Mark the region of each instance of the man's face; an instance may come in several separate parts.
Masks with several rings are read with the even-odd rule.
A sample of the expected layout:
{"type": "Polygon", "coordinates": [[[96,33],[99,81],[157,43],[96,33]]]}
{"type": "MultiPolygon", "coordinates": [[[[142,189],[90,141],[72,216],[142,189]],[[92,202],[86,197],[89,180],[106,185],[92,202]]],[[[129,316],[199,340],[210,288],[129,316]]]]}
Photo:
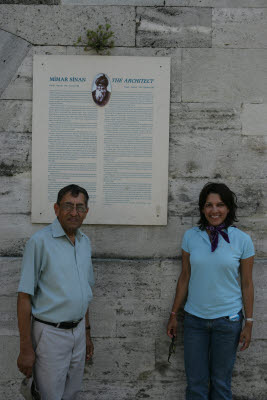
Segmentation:
{"type": "Polygon", "coordinates": [[[100,84],[96,86],[96,99],[101,102],[104,99],[107,89],[104,85],[100,84]]]}
{"type": "Polygon", "coordinates": [[[77,197],[73,197],[70,192],[64,195],[59,205],[55,202],[54,207],[55,213],[62,227],[66,233],[75,233],[76,231],[81,225],[87,214],[89,209],[86,204],[84,194],[80,192],[77,197]]]}

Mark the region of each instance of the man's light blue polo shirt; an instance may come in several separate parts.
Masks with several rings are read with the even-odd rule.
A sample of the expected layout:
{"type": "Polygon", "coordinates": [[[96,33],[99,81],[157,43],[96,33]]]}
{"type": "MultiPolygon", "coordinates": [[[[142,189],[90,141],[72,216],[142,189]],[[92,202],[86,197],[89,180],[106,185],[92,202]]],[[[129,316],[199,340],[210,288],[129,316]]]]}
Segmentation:
{"type": "Polygon", "coordinates": [[[33,235],[29,240],[26,245],[23,257],[22,266],[21,278],[18,291],[30,294],[32,302],[32,314],[38,318],[45,321],[52,322],[73,321],[84,317],[92,297],[92,292],[91,288],[94,284],[94,278],[93,269],[91,261],[91,246],[88,237],[79,230],[77,231],[74,245],[68,237],[56,218],[53,223],[33,235]]]}
{"type": "Polygon", "coordinates": [[[211,245],[209,237],[206,231],[202,231],[197,227],[193,227],[185,233],[182,244],[182,249],[190,254],[191,273],[188,290],[188,297],[184,310],[200,318],[211,319],[232,315],[238,312],[242,309],[242,295],[240,286],[238,282],[239,274],[240,259],[245,259],[255,255],[254,247],[251,239],[249,235],[234,227],[229,227],[227,230],[230,242],[229,244],[219,234],[219,239],[218,246],[214,252],[211,252],[211,245]]]}

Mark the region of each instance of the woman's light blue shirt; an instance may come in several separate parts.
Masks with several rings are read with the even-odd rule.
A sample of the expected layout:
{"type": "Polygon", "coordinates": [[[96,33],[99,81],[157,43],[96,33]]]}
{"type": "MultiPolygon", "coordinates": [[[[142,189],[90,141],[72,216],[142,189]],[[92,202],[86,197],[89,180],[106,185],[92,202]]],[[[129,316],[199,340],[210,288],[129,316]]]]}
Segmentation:
{"type": "Polygon", "coordinates": [[[25,249],[23,256],[21,278],[18,291],[30,294],[32,302],[32,314],[38,318],[45,321],[52,322],[73,321],[84,317],[92,297],[92,292],[91,288],[94,284],[94,278],[93,269],[91,261],[91,246],[88,237],[79,230],[77,231],[74,246],[67,236],[57,218],[53,223],[33,235],[27,243],[25,249]]]}
{"type": "Polygon", "coordinates": [[[249,235],[234,227],[229,227],[227,230],[230,242],[229,244],[219,234],[219,239],[218,246],[214,252],[211,252],[211,245],[209,237],[206,231],[201,231],[198,227],[194,227],[185,232],[182,244],[182,249],[190,254],[191,273],[188,290],[188,297],[184,310],[200,318],[211,319],[232,315],[238,312],[242,309],[242,294],[239,282],[239,272],[240,260],[255,256],[254,247],[251,239],[249,235]]]}

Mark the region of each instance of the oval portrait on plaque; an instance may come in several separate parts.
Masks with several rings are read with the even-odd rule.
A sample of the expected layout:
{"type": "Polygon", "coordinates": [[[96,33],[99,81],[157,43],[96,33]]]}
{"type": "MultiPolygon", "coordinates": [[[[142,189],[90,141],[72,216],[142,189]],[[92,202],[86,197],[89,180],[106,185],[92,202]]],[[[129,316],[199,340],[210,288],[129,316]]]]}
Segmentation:
{"type": "Polygon", "coordinates": [[[106,74],[102,73],[99,73],[94,77],[92,85],[92,97],[94,102],[99,106],[105,106],[109,101],[111,94],[111,83],[109,78],[106,74]]]}

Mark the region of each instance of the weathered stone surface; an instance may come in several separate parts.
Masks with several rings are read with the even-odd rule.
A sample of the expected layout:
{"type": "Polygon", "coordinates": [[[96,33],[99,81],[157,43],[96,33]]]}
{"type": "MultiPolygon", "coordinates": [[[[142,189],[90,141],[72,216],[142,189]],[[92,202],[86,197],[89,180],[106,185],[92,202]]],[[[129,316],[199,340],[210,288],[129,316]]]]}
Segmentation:
{"type": "Polygon", "coordinates": [[[0,384],[0,393],[3,399],[8,400],[15,400],[13,399],[20,400],[25,400],[23,396],[20,393],[20,386],[22,379],[23,378],[16,380],[13,379],[0,384]]]}
{"type": "MultiPolygon", "coordinates": [[[[145,258],[149,257],[153,258],[162,257],[177,257],[180,253],[179,249],[184,231],[192,226],[192,217],[185,218],[175,217],[170,217],[167,226],[157,227],[141,227],[137,226],[133,227],[123,226],[96,226],[84,225],[82,230],[91,238],[94,256],[99,257],[124,258],[145,258]]],[[[29,215],[6,213],[0,216],[0,226],[4,226],[5,229],[0,230],[0,256],[20,256],[27,240],[33,233],[45,226],[41,224],[31,224],[29,215]]]]}
{"type": "Polygon", "coordinates": [[[32,100],[32,87],[33,65],[33,55],[37,54],[40,55],[48,55],[52,54],[61,55],[66,55],[66,47],[60,46],[32,46],[31,48],[13,76],[9,84],[2,94],[0,99],[7,99],[32,100]]]}
{"type": "MultiPolygon", "coordinates": [[[[249,136],[260,135],[267,136],[267,104],[244,104],[242,108],[241,118],[242,122],[242,134],[245,135],[251,135],[249,136]]],[[[253,141],[255,140],[253,137],[253,141]]],[[[266,144],[265,145],[266,150],[266,144]]]]}
{"type": "MultiPolygon", "coordinates": [[[[180,245],[184,232],[196,223],[198,219],[197,208],[196,203],[200,190],[208,180],[197,180],[195,185],[190,186],[186,182],[179,187],[175,181],[171,184],[173,185],[172,191],[178,199],[180,194],[186,195],[184,204],[187,205],[187,213],[190,214],[190,207],[196,211],[187,217],[180,217],[176,215],[178,211],[175,205],[175,197],[173,200],[171,213],[167,227],[128,227],[106,226],[97,226],[83,225],[83,231],[91,238],[94,257],[114,258],[171,257],[175,258],[180,255],[180,245]],[[195,197],[190,191],[193,186],[195,197]],[[194,187],[199,187],[199,191],[194,187]]],[[[0,231],[0,256],[21,256],[26,240],[36,231],[45,226],[41,224],[31,224],[29,216],[20,214],[0,214],[0,225],[6,228],[0,231]]],[[[257,253],[257,257],[262,257],[267,256],[266,248],[267,242],[266,215],[262,214],[254,214],[249,217],[241,217],[238,226],[251,235],[255,245],[257,253]]],[[[249,202],[251,209],[256,209],[258,200],[258,191],[262,191],[264,187],[259,181],[258,186],[251,184],[251,188],[246,182],[245,187],[240,181],[238,190],[234,189],[238,194],[241,208],[246,206],[246,196],[249,196],[249,202]]],[[[232,189],[235,182],[226,181],[232,189]]]]}
{"type": "Polygon", "coordinates": [[[80,396],[79,400],[86,400],[90,399],[99,400],[123,400],[144,399],[148,398],[152,400],[161,400],[165,399],[174,400],[184,400],[184,394],[182,389],[181,391],[181,384],[178,380],[177,375],[171,382],[167,380],[157,381],[152,382],[146,379],[145,373],[144,378],[134,382],[118,381],[110,381],[106,380],[102,382],[89,379],[90,380],[84,380],[84,391],[80,396]]]}
{"type": "MultiPolygon", "coordinates": [[[[152,57],[156,56],[163,57],[171,57],[171,72],[170,81],[171,101],[176,102],[181,101],[181,78],[182,80],[181,71],[181,49],[171,48],[120,48],[116,47],[111,50],[111,56],[125,56],[148,57],[152,57]]],[[[67,54],[73,54],[82,55],[86,54],[82,47],[67,47],[67,54]]],[[[89,55],[94,53],[90,50],[89,55]]]]}
{"type": "Polygon", "coordinates": [[[111,7],[105,6],[101,7],[81,6],[50,6],[42,5],[34,7],[30,6],[26,6],[0,5],[0,28],[27,40],[36,45],[73,45],[79,36],[85,37],[87,29],[96,29],[98,24],[103,24],[110,23],[115,34],[114,39],[117,46],[133,46],[135,43],[135,20],[134,7],[111,7]]]}
{"type": "Polygon", "coordinates": [[[0,4],[8,4],[33,5],[55,5],[60,4],[60,0],[0,0],[0,4]]]}
{"type": "Polygon", "coordinates": [[[20,276],[20,269],[22,258],[0,257],[0,272],[1,276],[0,283],[0,294],[1,298],[4,296],[10,297],[10,306],[12,309],[13,299],[17,294],[17,290],[19,282],[20,276]]]}
{"type": "Polygon", "coordinates": [[[85,379],[94,379],[123,380],[134,380],[138,379],[140,375],[154,368],[155,362],[154,346],[155,346],[154,337],[137,339],[117,338],[108,338],[94,339],[94,356],[91,364],[86,366],[85,371],[85,379]]]}
{"type": "Polygon", "coordinates": [[[108,6],[112,5],[119,6],[126,6],[124,5],[131,6],[163,6],[164,4],[164,0],[61,0],[61,4],[64,5],[95,5],[99,6],[104,5],[108,6]]]}
{"type": "Polygon", "coordinates": [[[267,85],[262,83],[266,81],[267,67],[267,50],[247,49],[242,50],[238,49],[185,49],[183,53],[182,92],[182,100],[186,102],[225,102],[232,103],[240,102],[263,103],[267,98],[267,85]]]}
{"type": "MultiPolygon", "coordinates": [[[[10,132],[0,132],[0,157],[1,161],[0,168],[0,176],[12,176],[16,174],[21,173],[25,171],[29,171],[31,167],[31,134],[26,133],[10,132]]],[[[10,188],[13,184],[13,180],[6,180],[4,181],[7,186],[2,186],[1,195],[10,195],[10,188]]],[[[27,190],[30,191],[30,186],[27,184],[27,190]]],[[[26,204],[19,205],[24,209],[26,204]]],[[[14,191],[18,190],[14,186],[14,191]]],[[[27,196],[31,195],[27,192],[27,196]]],[[[2,200],[0,198],[0,203],[2,200]]]]}
{"type": "Polygon", "coordinates": [[[0,369],[0,382],[4,382],[12,379],[16,379],[23,378],[23,375],[19,371],[17,367],[16,361],[19,353],[19,338],[15,336],[0,336],[0,352],[1,356],[0,369]]]}
{"type": "Polygon", "coordinates": [[[163,7],[153,8],[137,7],[137,29],[136,42],[137,46],[144,47],[211,47],[211,9],[189,8],[185,8],[181,7],[177,8],[171,8],[163,7]]]}
{"type": "MultiPolygon", "coordinates": [[[[155,299],[147,298],[146,295],[140,295],[139,299],[123,298],[118,301],[116,311],[116,336],[121,337],[151,337],[151,332],[153,332],[153,337],[161,336],[162,332],[161,301],[161,299],[155,299]]],[[[156,271],[154,272],[157,277],[156,287],[158,287],[158,282],[160,279],[160,274],[156,271]]]]}
{"type": "Polygon", "coordinates": [[[0,337],[3,336],[18,336],[17,317],[16,307],[17,303],[17,298],[15,297],[5,296],[1,296],[0,299],[0,337]]]}
{"type": "Polygon", "coordinates": [[[253,340],[250,345],[249,349],[243,352],[238,352],[233,377],[233,392],[236,396],[236,400],[244,398],[250,400],[258,399],[263,400],[266,398],[267,387],[266,376],[267,352],[267,345],[266,340],[253,340]]]}
{"type": "Polygon", "coordinates": [[[95,264],[95,278],[98,283],[94,290],[95,296],[104,298],[108,301],[109,298],[123,298],[128,300],[133,299],[138,299],[141,297],[148,299],[160,299],[160,284],[157,279],[160,269],[159,261],[142,260],[138,261],[132,260],[119,260],[117,261],[111,261],[107,265],[105,261],[100,261],[95,264]]]}
{"type": "Polygon", "coordinates": [[[13,177],[8,177],[4,176],[0,177],[0,183],[1,187],[6,189],[0,191],[0,214],[5,213],[15,214],[20,213],[26,214],[30,215],[31,197],[31,173],[24,173],[13,177]]]}
{"type": "Polygon", "coordinates": [[[29,101],[7,100],[0,100],[0,112],[2,117],[0,124],[0,132],[31,132],[32,126],[32,103],[29,101]]]}
{"type": "Polygon", "coordinates": [[[246,48],[267,48],[267,9],[261,8],[236,9],[230,8],[219,8],[212,10],[212,22],[213,26],[212,39],[212,47],[246,48]]]}
{"type": "Polygon", "coordinates": [[[8,85],[14,74],[29,50],[30,44],[24,40],[10,33],[0,29],[0,65],[1,69],[0,82],[0,96],[5,89],[8,85]]]}
{"type": "Polygon", "coordinates": [[[256,136],[252,138],[241,136],[240,106],[233,106],[228,104],[208,103],[177,103],[171,105],[170,128],[169,174],[171,178],[175,179],[179,177],[188,178],[204,178],[209,180],[216,179],[240,179],[244,178],[253,179],[265,179],[267,172],[267,167],[265,162],[266,146],[266,138],[261,136],[256,136]]]}
{"type": "Polygon", "coordinates": [[[223,8],[230,7],[234,8],[253,7],[251,8],[258,7],[267,7],[266,0],[165,0],[165,5],[168,6],[185,6],[189,7],[193,6],[202,7],[219,7],[223,8]]]}
{"type": "MultiPolygon", "coordinates": [[[[170,201],[169,206],[169,211],[170,215],[197,216],[199,215],[198,208],[198,197],[201,190],[205,183],[207,183],[207,179],[199,179],[188,182],[187,180],[179,179],[170,179],[169,184],[169,197],[170,201]]],[[[261,203],[266,206],[266,199],[265,201],[266,191],[264,186],[263,188],[263,181],[259,180],[253,180],[243,179],[233,183],[230,177],[228,179],[224,179],[224,182],[232,188],[236,194],[238,199],[238,216],[243,217],[250,215],[256,214],[261,203]]]]}

